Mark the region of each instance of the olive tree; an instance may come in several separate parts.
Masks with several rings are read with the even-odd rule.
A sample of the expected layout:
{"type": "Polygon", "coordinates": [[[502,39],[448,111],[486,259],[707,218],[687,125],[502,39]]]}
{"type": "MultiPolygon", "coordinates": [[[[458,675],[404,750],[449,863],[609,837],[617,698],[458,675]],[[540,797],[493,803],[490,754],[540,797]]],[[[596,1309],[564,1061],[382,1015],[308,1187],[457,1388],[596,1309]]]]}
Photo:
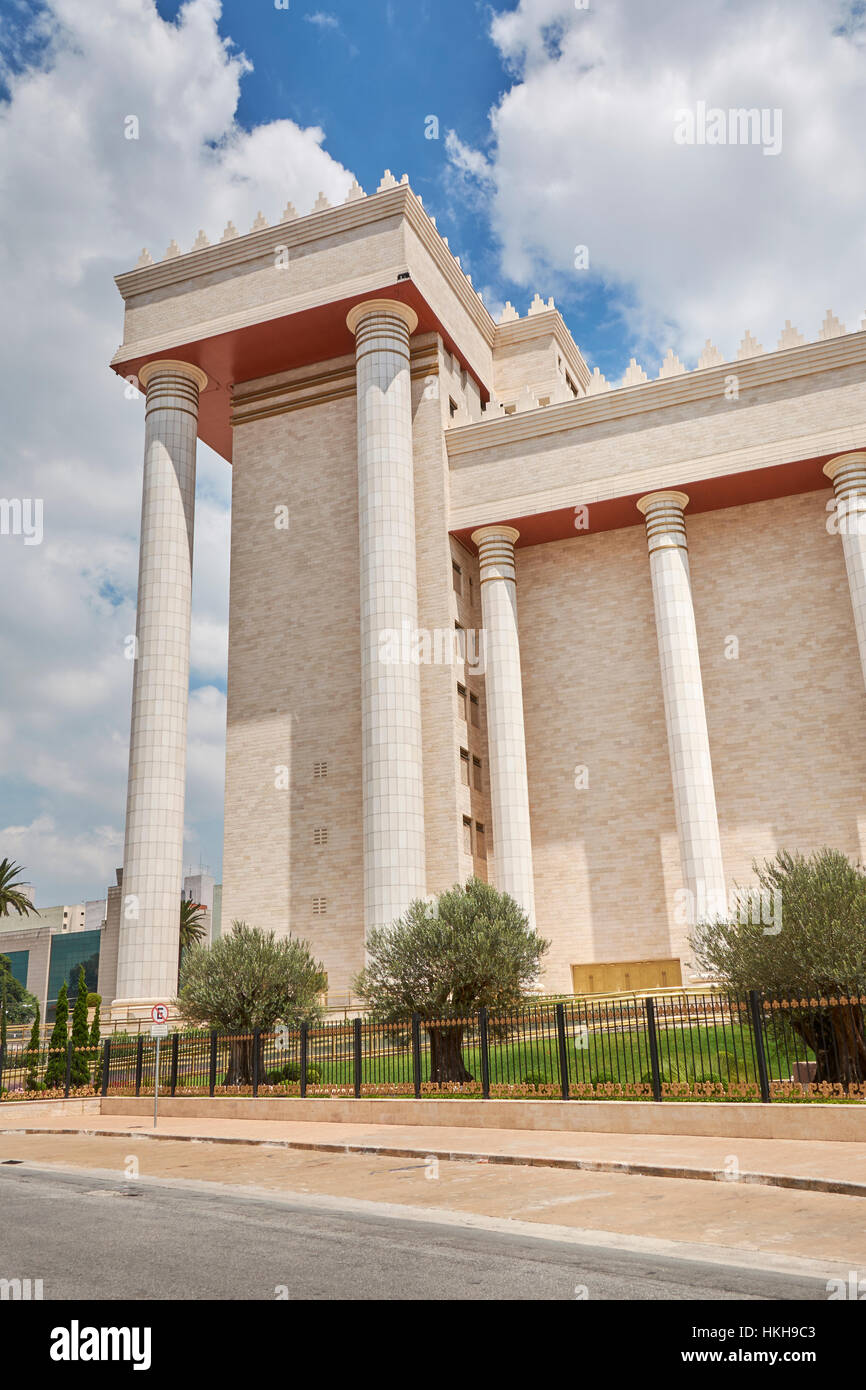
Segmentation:
{"type": "Polygon", "coordinates": [[[775,901],[772,914],[752,912],[752,920],[722,920],[697,926],[691,941],[699,964],[740,995],[754,989],[781,1001],[809,1001],[799,1008],[783,1011],[793,1030],[814,1052],[817,1064],[816,1080],[845,1084],[866,1080],[866,1041],[862,1006],[856,1000],[843,1004],[829,1001],[866,994],[866,872],[837,850],[826,848],[809,856],[780,850],[774,859],[753,866],[761,897],[775,901]]]}
{"type": "Polygon", "coordinates": [[[193,945],[184,954],[176,1006],[185,1022],[213,1027],[233,1035],[230,1042],[228,1069],[224,1085],[249,1084],[252,1080],[252,1030],[271,1031],[279,1021],[290,1026],[319,1019],[322,1012],[319,996],[327,989],[327,978],[322,963],[315,960],[307,942],[293,937],[277,938],[274,934],[234,920],[231,931],[209,946],[193,945]]]}
{"type": "Polygon", "coordinates": [[[520,1004],[536,981],[549,944],[530,927],[528,917],[512,897],[473,877],[464,887],[457,885],[431,902],[417,899],[391,927],[372,929],[367,940],[367,965],[354,980],[354,987],[376,1020],[391,1022],[405,1020],[418,1012],[429,1035],[431,1053],[430,1080],[436,1083],[472,1081],[461,1052],[465,1025],[438,1021],[465,1018],[483,1008],[502,1011],[520,1004]]]}

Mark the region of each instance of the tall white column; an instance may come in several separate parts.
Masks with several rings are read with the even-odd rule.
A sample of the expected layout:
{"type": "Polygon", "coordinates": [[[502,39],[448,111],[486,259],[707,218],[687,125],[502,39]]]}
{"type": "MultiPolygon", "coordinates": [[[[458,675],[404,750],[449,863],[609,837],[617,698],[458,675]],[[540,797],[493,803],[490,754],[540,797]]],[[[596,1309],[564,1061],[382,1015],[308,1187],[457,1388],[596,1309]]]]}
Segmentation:
{"type": "Polygon", "coordinates": [[[671,491],[649,494],[636,503],[646,522],[664,704],[684,888],[692,895],[690,921],[708,920],[726,912],[726,892],[691,586],[684,511],[689,499],[684,493],[671,491]]]}
{"type": "Polygon", "coordinates": [[[514,544],[520,532],[508,526],[489,526],[473,532],[472,539],[478,549],[484,638],[485,682],[493,832],[494,877],[497,889],[511,894],[535,926],[534,886],[518,624],[514,544]]]}
{"type": "Polygon", "coordinates": [[[409,337],[418,324],[414,310],[396,301],[374,299],[353,307],[346,319],[356,341],[361,622],[363,829],[365,927],[388,926],[405,911],[411,901],[426,895],[420,672],[417,662],[386,659],[391,633],[402,653],[408,644],[402,638],[406,625],[414,636],[418,623],[409,337]]]}
{"type": "Polygon", "coordinates": [[[167,1002],[176,994],[182,878],[196,447],[199,394],[208,380],[200,369],[184,362],[165,360],[148,363],[138,375],[147,396],[135,659],[115,1013],[144,1014],[153,1002],[167,1002]]]}
{"type": "Polygon", "coordinates": [[[823,471],[833,483],[837,503],[836,522],[841,535],[862,670],[866,682],[866,452],[854,452],[849,454],[838,456],[824,465],[823,471]]]}

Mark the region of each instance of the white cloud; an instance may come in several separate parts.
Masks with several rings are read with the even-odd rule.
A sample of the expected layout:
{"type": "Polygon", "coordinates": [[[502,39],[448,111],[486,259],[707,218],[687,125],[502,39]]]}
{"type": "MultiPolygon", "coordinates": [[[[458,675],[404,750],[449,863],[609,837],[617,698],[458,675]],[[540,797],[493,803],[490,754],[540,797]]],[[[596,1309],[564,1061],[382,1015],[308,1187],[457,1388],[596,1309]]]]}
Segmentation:
{"type": "Polygon", "coordinates": [[[36,907],[50,906],[60,901],[75,902],[90,897],[102,897],[109,881],[113,881],[112,869],[122,851],[122,834],[116,825],[92,825],[83,830],[70,827],[58,828],[53,817],[46,814],[34,818],[29,824],[4,826],[0,831],[5,854],[19,863],[26,859],[30,867],[38,863],[51,864],[53,876],[68,887],[65,896],[56,897],[45,893],[39,882],[30,875],[24,880],[34,882],[36,907]],[[95,883],[102,886],[91,894],[91,885],[95,883]]]}
{"type": "Polygon", "coordinates": [[[341,28],[340,23],[337,17],[330,13],[318,11],[303,15],[305,21],[323,29],[330,28],[336,30],[341,28]]]}
{"type": "MultiPolygon", "coordinates": [[[[275,221],[288,199],[308,210],[321,189],[336,204],[350,187],[351,175],[322,148],[324,132],[282,119],[245,132],[235,121],[241,82],[250,64],[218,35],[218,0],[190,0],[173,26],[159,19],[153,0],[117,0],[107,7],[88,0],[49,0],[26,43],[7,14],[8,52],[28,53],[37,30],[46,44],[38,65],[6,78],[12,97],[0,110],[0,289],[5,331],[0,337],[0,409],[4,423],[3,496],[43,498],[45,538],[41,546],[24,547],[22,537],[0,536],[0,586],[5,598],[0,643],[4,711],[0,723],[0,765],[4,780],[0,850],[24,863],[42,902],[100,895],[121,859],[131,679],[123,638],[133,631],[143,438],[142,400],[130,401],[106,365],[121,337],[122,305],[111,278],[134,264],[143,244],[158,258],[174,237],[186,251],[202,226],[215,241],[230,218],[244,231],[260,208],[275,221]],[[139,140],[124,138],[124,123],[131,114],[138,118],[139,140]]],[[[227,614],[229,466],[200,445],[192,645],[196,690],[191,701],[187,832],[212,864],[218,862],[225,704],[213,683],[224,680],[227,614]]]]}
{"type": "Polygon", "coordinates": [[[574,269],[575,246],[589,246],[591,274],[600,278],[627,321],[632,347],[661,351],[673,344],[693,362],[708,334],[726,354],[733,354],[747,326],[770,349],[790,317],[808,337],[815,337],[828,305],[853,329],[859,326],[863,303],[866,94],[864,20],[844,0],[703,0],[667,0],[663,6],[640,0],[607,0],[580,11],[571,0],[521,0],[516,9],[494,16],[491,34],[514,80],[491,114],[491,148],[474,155],[455,138],[448,148],[456,169],[482,178],[505,273],[529,290],[578,294],[586,283],[574,269]],[[700,101],[719,108],[781,108],[783,115],[783,152],[767,158],[758,146],[680,146],[673,139],[676,112],[700,101]]]}

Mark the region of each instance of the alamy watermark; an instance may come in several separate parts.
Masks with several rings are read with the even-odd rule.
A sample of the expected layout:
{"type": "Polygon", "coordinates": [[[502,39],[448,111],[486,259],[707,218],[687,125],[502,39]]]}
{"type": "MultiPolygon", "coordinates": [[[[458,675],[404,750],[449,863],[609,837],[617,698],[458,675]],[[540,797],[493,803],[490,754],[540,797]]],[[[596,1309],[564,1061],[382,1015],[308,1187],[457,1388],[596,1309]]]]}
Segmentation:
{"type": "Polygon", "coordinates": [[[696,891],[684,888],[674,893],[674,919],[677,924],[692,926],[715,921],[736,922],[740,925],[762,926],[764,935],[778,935],[782,928],[782,892],[777,889],[772,892],[755,887],[748,888],[734,887],[729,891],[715,890],[701,881],[697,885],[696,891]]]}
{"type": "Polygon", "coordinates": [[[44,1299],[43,1284],[43,1279],[17,1278],[0,1278],[0,1301],[40,1301],[44,1299]]]}
{"type": "Polygon", "coordinates": [[[427,629],[415,628],[405,620],[400,629],[382,629],[378,635],[378,656],[381,663],[387,665],[455,665],[462,663],[475,674],[484,674],[486,645],[484,629],[427,629]]]}
{"type": "Polygon", "coordinates": [[[0,498],[0,536],[24,536],[24,545],[40,545],[43,539],[43,500],[30,498],[0,498]]]}
{"type": "Polygon", "coordinates": [[[764,156],[778,156],[782,149],[782,110],[778,108],[724,108],[709,107],[705,101],[698,101],[694,109],[682,107],[676,111],[673,137],[676,144],[702,146],[745,145],[760,146],[764,156]]]}

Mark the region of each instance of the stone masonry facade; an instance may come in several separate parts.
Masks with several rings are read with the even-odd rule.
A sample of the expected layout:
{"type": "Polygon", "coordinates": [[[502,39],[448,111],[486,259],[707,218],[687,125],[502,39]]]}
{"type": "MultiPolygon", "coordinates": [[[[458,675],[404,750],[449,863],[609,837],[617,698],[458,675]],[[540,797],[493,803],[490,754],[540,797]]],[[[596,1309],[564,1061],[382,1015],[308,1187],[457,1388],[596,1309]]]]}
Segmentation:
{"type": "Polygon", "coordinates": [[[331,1000],[348,1003],[368,931],[393,919],[414,897],[437,893],[474,873],[513,893],[550,944],[543,989],[688,982],[696,973],[688,942],[693,923],[753,879],[753,859],[831,844],[859,860],[866,831],[866,755],[850,731],[866,713],[866,333],[828,317],[812,343],[790,329],[766,352],[747,332],[736,360],[726,363],[710,343],[691,373],[670,353],[655,381],[634,363],[615,387],[588,366],[551,300],[493,319],[408,183],[386,177],[371,196],[354,187],[344,206],[257,224],[250,233],[150,260],[117,278],[126,308],[124,341],[111,365],[148,386],[145,497],[148,536],[178,536],[176,574],[160,568],[161,544],[143,547],[139,621],[148,670],[137,671],[124,886],[113,906],[124,1017],[171,993],[173,883],[180,870],[185,727],[177,696],[188,663],[191,430],[233,466],[223,917],[306,938],[327,967],[331,1000]]]}

